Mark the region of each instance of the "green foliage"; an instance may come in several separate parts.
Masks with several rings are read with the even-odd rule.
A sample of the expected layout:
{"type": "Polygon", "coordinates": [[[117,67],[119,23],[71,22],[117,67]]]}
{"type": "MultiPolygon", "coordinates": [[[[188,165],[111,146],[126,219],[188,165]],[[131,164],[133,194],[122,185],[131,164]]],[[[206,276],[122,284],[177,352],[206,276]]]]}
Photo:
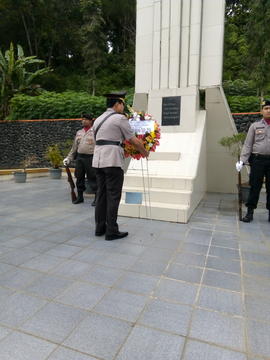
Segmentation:
{"type": "Polygon", "coordinates": [[[219,144],[225,147],[227,147],[232,156],[240,156],[242,146],[244,143],[246,137],[246,133],[237,133],[239,134],[235,134],[232,136],[224,137],[220,139],[219,144]]]}
{"type": "Polygon", "coordinates": [[[57,169],[58,168],[62,165],[63,157],[59,148],[59,144],[55,144],[48,147],[46,153],[46,159],[49,160],[53,168],[57,169]]]}
{"type": "Polygon", "coordinates": [[[17,49],[16,53],[12,42],[9,49],[3,53],[0,49],[0,119],[5,119],[9,113],[10,107],[10,101],[13,96],[18,93],[24,93],[37,94],[40,86],[32,84],[35,79],[50,71],[48,67],[43,68],[33,71],[33,66],[43,64],[44,61],[38,59],[34,56],[25,57],[21,46],[17,44],[17,49]]]}
{"type": "Polygon", "coordinates": [[[43,119],[66,118],[79,118],[82,112],[87,112],[92,113],[96,117],[100,115],[105,109],[105,101],[104,97],[91,96],[85,92],[73,92],[69,91],[64,93],[45,92],[38,96],[34,97],[23,95],[18,95],[13,98],[11,102],[11,113],[10,120],[27,119],[43,119]]]}
{"type": "Polygon", "coordinates": [[[253,81],[248,81],[241,79],[237,79],[233,81],[232,80],[228,80],[223,82],[223,89],[227,96],[233,96],[237,95],[242,96],[256,96],[256,89],[255,85],[253,81]]]}
{"type": "Polygon", "coordinates": [[[257,96],[227,96],[227,98],[230,108],[231,112],[235,113],[248,112],[259,112],[260,110],[260,98],[257,96]]]}

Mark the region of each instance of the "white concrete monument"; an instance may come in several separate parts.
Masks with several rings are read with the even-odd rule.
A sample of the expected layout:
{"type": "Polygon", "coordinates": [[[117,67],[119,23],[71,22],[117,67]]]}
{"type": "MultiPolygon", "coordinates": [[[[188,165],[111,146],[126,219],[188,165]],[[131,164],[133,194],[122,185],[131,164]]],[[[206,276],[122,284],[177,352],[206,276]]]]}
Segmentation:
{"type": "Polygon", "coordinates": [[[224,23],[225,0],[137,0],[136,74],[134,109],[148,111],[161,125],[161,137],[160,144],[155,153],[151,153],[148,161],[131,160],[125,179],[123,195],[119,211],[120,215],[178,222],[186,222],[207,191],[222,192],[235,192],[236,176],[234,169],[234,159],[217,143],[221,137],[233,135],[236,131],[221,85],[222,78],[224,23]],[[150,192],[144,195],[142,204],[126,204],[125,199],[125,192],[144,192],[149,187],[150,192]],[[200,109],[200,94],[205,96],[205,109],[200,109]],[[149,198],[151,205],[151,213],[149,209],[149,198]],[[149,178],[145,171],[148,167],[149,178]]]}

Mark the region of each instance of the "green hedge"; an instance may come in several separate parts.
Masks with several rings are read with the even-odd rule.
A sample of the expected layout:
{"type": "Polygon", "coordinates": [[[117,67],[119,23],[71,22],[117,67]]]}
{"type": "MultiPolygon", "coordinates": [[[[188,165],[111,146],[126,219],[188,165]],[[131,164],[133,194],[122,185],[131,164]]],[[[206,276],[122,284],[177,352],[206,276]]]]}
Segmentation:
{"type": "MultiPolygon", "coordinates": [[[[260,98],[256,96],[227,96],[227,99],[232,113],[251,112],[256,112],[260,111],[260,98]]],[[[270,98],[267,95],[266,98],[270,98]]]]}
{"type": "Polygon", "coordinates": [[[69,91],[61,93],[49,92],[46,91],[38,96],[16,95],[11,101],[11,112],[9,116],[9,120],[30,119],[43,119],[66,118],[79,118],[82,112],[91,113],[96,117],[100,115],[105,109],[105,97],[90,96],[87,92],[73,92],[69,91]]]}

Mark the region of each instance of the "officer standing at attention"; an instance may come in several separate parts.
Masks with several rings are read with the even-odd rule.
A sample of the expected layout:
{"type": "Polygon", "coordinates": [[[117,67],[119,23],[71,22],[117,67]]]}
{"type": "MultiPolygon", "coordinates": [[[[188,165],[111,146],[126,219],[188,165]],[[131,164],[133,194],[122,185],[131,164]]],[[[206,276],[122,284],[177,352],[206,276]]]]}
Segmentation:
{"type": "Polygon", "coordinates": [[[120,92],[103,95],[107,98],[107,110],[100,116],[96,119],[93,127],[95,135],[96,144],[94,152],[93,165],[96,169],[97,185],[98,186],[95,213],[95,221],[96,223],[95,236],[101,236],[105,234],[105,240],[116,240],[127,236],[129,232],[120,232],[118,227],[117,220],[118,209],[121,197],[124,175],[124,151],[121,145],[124,140],[130,141],[144,157],[148,157],[149,153],[144,147],[141,141],[135,136],[125,115],[123,115],[125,102],[124,99],[126,92],[120,92]]]}
{"type": "Polygon", "coordinates": [[[253,218],[254,209],[256,209],[259,198],[261,188],[265,177],[266,192],[267,196],[266,207],[269,211],[268,220],[270,223],[270,100],[265,100],[262,104],[261,112],[263,117],[260,121],[254,122],[250,127],[241,153],[240,160],[236,164],[237,171],[241,171],[243,165],[249,163],[251,168],[249,181],[250,183],[250,193],[246,204],[247,208],[247,213],[242,221],[247,222],[251,222],[253,218]]]}
{"type": "MultiPolygon", "coordinates": [[[[87,177],[88,183],[90,184],[91,188],[95,194],[97,189],[95,171],[92,166],[93,155],[94,151],[95,143],[93,129],[92,127],[94,122],[93,116],[90,114],[82,114],[82,123],[83,129],[77,131],[72,147],[67,157],[63,161],[64,166],[68,166],[72,160],[76,159],[75,172],[76,180],[76,184],[78,195],[77,200],[74,201],[73,204],[78,204],[84,202],[83,193],[86,189],[85,184],[85,174],[87,177]]],[[[91,205],[95,207],[95,198],[91,205]]]]}

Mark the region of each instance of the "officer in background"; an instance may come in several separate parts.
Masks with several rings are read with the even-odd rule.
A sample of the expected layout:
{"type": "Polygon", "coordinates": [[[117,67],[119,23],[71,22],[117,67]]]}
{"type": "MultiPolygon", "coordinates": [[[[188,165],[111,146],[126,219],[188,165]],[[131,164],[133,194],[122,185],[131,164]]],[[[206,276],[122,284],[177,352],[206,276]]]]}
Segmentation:
{"type": "MultiPolygon", "coordinates": [[[[72,203],[77,204],[84,202],[83,192],[85,191],[85,174],[87,177],[88,182],[92,190],[95,194],[96,199],[96,192],[97,188],[96,181],[95,169],[93,169],[92,164],[94,150],[95,144],[94,136],[92,127],[94,122],[93,116],[90,114],[82,114],[82,124],[83,128],[77,132],[71,149],[67,157],[63,161],[64,166],[68,166],[72,160],[76,159],[75,172],[76,180],[76,184],[78,195],[77,200],[72,203]]],[[[95,207],[95,198],[91,205],[95,207]]]]}
{"type": "Polygon", "coordinates": [[[130,141],[144,157],[148,157],[149,153],[144,147],[142,143],[134,134],[130,126],[128,119],[123,115],[125,103],[124,99],[126,92],[120,92],[103,95],[107,98],[107,110],[101,116],[96,119],[93,127],[94,129],[96,144],[94,152],[93,165],[96,169],[97,185],[98,186],[96,203],[95,216],[96,225],[95,236],[101,236],[105,234],[105,240],[116,240],[127,236],[129,232],[120,232],[118,227],[117,220],[118,209],[121,197],[124,175],[124,151],[121,145],[124,140],[130,141]]]}
{"type": "Polygon", "coordinates": [[[268,219],[270,223],[270,100],[265,100],[262,104],[261,112],[263,117],[261,120],[254,123],[250,126],[241,154],[240,159],[236,164],[237,171],[241,171],[243,165],[249,163],[251,168],[249,181],[250,183],[250,193],[246,204],[247,208],[247,213],[243,220],[245,222],[251,222],[253,218],[254,209],[256,209],[260,193],[264,178],[265,176],[266,193],[267,197],[266,206],[269,212],[268,219]]]}

